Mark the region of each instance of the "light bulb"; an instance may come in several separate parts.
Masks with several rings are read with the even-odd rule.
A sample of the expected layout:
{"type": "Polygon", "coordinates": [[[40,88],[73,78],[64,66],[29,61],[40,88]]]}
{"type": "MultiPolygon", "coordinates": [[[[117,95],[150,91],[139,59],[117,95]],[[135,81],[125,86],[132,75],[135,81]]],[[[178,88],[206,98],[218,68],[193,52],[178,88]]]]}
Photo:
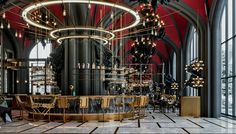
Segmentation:
{"type": "Polygon", "coordinates": [[[64,8],[63,12],[63,16],[66,16],[66,10],[64,8]]]}
{"type": "Polygon", "coordinates": [[[155,34],[154,33],[153,29],[152,28],[151,35],[155,34]]]}
{"type": "Polygon", "coordinates": [[[115,17],[114,16],[113,12],[111,12],[111,18],[115,17]]]}
{"type": "Polygon", "coordinates": [[[20,32],[19,34],[19,38],[22,38],[22,34],[20,32]]]}
{"type": "Polygon", "coordinates": [[[155,36],[157,36],[157,31],[155,31],[155,36]]]}
{"type": "Polygon", "coordinates": [[[2,22],[0,27],[1,27],[2,30],[4,27],[2,22]]]}
{"type": "Polygon", "coordinates": [[[90,9],[91,8],[91,4],[88,4],[88,8],[90,9]]]}
{"type": "Polygon", "coordinates": [[[2,18],[5,19],[6,17],[5,11],[2,15],[2,18]]]}
{"type": "Polygon", "coordinates": [[[9,21],[7,27],[9,30],[10,28],[11,27],[9,21]]]}
{"type": "Polygon", "coordinates": [[[16,30],[15,35],[15,37],[18,37],[18,34],[16,30]]]}

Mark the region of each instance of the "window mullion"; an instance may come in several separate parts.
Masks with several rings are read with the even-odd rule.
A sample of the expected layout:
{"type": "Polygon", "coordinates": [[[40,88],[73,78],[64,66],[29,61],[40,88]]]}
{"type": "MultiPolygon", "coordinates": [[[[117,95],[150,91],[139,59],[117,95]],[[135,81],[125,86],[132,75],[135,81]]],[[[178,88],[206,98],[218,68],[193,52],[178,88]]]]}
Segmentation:
{"type": "MultiPolygon", "coordinates": [[[[225,92],[226,96],[225,97],[225,113],[228,114],[228,99],[229,101],[228,92],[228,79],[226,79],[225,88],[225,92]]],[[[225,62],[226,68],[225,66],[226,77],[228,77],[228,42],[226,42],[225,47],[225,62]]],[[[228,14],[227,16],[228,12],[228,3],[226,7],[225,18],[226,16],[225,21],[226,19],[225,24],[225,33],[226,31],[225,35],[227,40],[228,38],[228,14]]]]}
{"type": "MultiPolygon", "coordinates": [[[[233,85],[232,89],[233,101],[232,99],[233,103],[232,106],[233,112],[233,116],[235,116],[236,114],[236,95],[235,86],[236,82],[234,81],[236,81],[235,76],[233,79],[233,85]]],[[[233,51],[232,49],[233,57],[233,63],[232,63],[233,65],[232,70],[233,68],[233,74],[234,76],[236,75],[235,70],[236,56],[235,51],[236,53],[235,48],[236,50],[235,43],[236,45],[235,39],[234,37],[232,42],[233,46],[233,51]]],[[[235,26],[236,20],[235,22],[236,17],[235,19],[236,13],[235,14],[236,10],[235,8],[233,8],[233,24],[232,22],[233,26],[233,35],[234,35],[236,34],[235,31],[235,26]]],[[[233,0],[233,7],[235,7],[236,3],[235,0],[233,0]]]]}

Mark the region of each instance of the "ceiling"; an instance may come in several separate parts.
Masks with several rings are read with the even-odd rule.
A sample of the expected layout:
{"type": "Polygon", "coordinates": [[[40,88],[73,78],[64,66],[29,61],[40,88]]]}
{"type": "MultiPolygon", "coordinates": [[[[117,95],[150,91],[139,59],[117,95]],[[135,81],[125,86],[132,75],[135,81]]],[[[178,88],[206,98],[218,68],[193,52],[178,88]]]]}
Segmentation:
{"type": "MultiPolygon", "coordinates": [[[[152,63],[159,64],[169,59],[171,54],[174,49],[173,44],[175,45],[175,48],[179,48],[184,45],[188,30],[190,23],[186,17],[181,16],[180,12],[184,9],[173,10],[170,6],[163,5],[159,5],[156,12],[160,17],[164,21],[165,25],[166,36],[164,40],[156,40],[157,47],[157,54],[152,57],[152,63]],[[169,43],[172,42],[172,44],[169,43]]],[[[34,0],[8,0],[5,5],[1,6],[5,9],[0,13],[6,12],[6,20],[10,22],[12,31],[14,34],[15,30],[21,32],[23,38],[18,40],[26,47],[30,47],[34,38],[33,31],[28,30],[25,22],[21,16],[21,12],[24,7],[30,4],[33,4],[34,0]]],[[[105,19],[108,14],[112,11],[111,8],[105,8],[102,6],[98,6],[92,5],[88,13],[90,14],[86,18],[90,25],[94,26],[98,26],[102,23],[106,24],[107,30],[113,26],[115,27],[120,26],[122,19],[122,24],[126,24],[133,20],[131,17],[121,17],[115,21],[112,26],[110,23],[105,23],[105,19]]],[[[212,0],[182,0],[179,2],[173,2],[170,4],[177,4],[197,14],[204,22],[208,22],[208,16],[210,9],[211,11],[212,0]]],[[[61,5],[55,5],[47,7],[50,12],[54,14],[61,22],[65,22],[64,18],[62,14],[63,10],[61,5]]],[[[128,53],[134,40],[130,39],[126,39],[124,45],[124,49],[128,55],[125,60],[128,64],[131,60],[131,55],[128,53]]],[[[133,9],[137,9],[139,5],[137,2],[131,2],[128,0],[108,0],[116,3],[121,3],[129,6],[133,9]]],[[[117,45],[119,40],[115,40],[112,44],[117,45]]],[[[128,30],[123,33],[123,34],[127,34],[128,30]]]]}

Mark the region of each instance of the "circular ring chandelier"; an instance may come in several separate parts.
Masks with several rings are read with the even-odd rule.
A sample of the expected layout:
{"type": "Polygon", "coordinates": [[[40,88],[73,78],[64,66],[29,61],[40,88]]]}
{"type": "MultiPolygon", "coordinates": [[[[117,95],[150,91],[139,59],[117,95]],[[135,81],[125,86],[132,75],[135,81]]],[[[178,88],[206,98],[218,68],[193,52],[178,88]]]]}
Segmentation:
{"type": "Polygon", "coordinates": [[[111,40],[115,38],[115,34],[111,32],[98,27],[94,28],[96,27],[85,27],[79,26],[77,27],[70,27],[60,28],[52,30],[49,34],[52,38],[57,39],[55,38],[59,38],[60,37],[56,35],[56,33],[63,32],[63,31],[78,30],[91,31],[95,31],[99,32],[104,33],[110,37],[106,37],[106,40],[111,40]]]}
{"type": "Polygon", "coordinates": [[[103,38],[99,36],[84,35],[80,36],[69,36],[59,37],[57,40],[57,41],[60,45],[62,42],[62,40],[69,39],[73,39],[77,38],[84,39],[93,39],[103,41],[104,46],[105,45],[109,43],[108,42],[106,38],[103,38]]]}
{"type": "Polygon", "coordinates": [[[41,24],[39,24],[31,19],[30,19],[29,15],[36,9],[38,9],[47,6],[57,4],[72,3],[89,4],[103,5],[108,6],[112,8],[117,8],[121,10],[125,11],[132,15],[135,20],[133,22],[126,26],[121,28],[112,30],[113,33],[122,31],[136,26],[140,21],[140,17],[138,13],[130,8],[119,4],[102,1],[88,0],[54,0],[50,1],[46,1],[38,2],[34,4],[30,5],[23,9],[22,14],[23,19],[28,23],[36,27],[47,30],[53,30],[53,28],[51,27],[46,26],[41,24]]]}

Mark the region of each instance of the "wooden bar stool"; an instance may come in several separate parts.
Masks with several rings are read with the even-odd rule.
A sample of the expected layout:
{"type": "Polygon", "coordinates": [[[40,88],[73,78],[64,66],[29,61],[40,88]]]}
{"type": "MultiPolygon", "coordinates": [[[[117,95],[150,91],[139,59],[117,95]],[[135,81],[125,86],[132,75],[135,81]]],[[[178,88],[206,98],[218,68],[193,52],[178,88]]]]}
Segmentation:
{"type": "Polygon", "coordinates": [[[105,120],[105,109],[106,111],[109,107],[110,103],[110,97],[106,96],[105,96],[101,98],[101,108],[103,111],[103,120],[99,120],[99,122],[108,122],[108,120],[105,120]]]}
{"type": "Polygon", "coordinates": [[[57,101],[57,105],[59,109],[63,109],[63,122],[66,122],[66,114],[65,110],[69,108],[69,104],[68,101],[67,96],[63,97],[65,96],[60,96],[57,101]]]}
{"type": "Polygon", "coordinates": [[[140,104],[141,96],[135,96],[134,98],[133,96],[133,101],[128,104],[132,111],[131,110],[132,114],[132,118],[128,120],[135,120],[135,115],[137,108],[140,108],[140,104]]]}
{"type": "Polygon", "coordinates": [[[122,119],[120,117],[120,109],[122,108],[123,110],[124,105],[123,101],[124,103],[124,97],[122,96],[118,96],[116,97],[116,101],[115,106],[117,110],[118,108],[118,120],[115,121],[121,121],[122,119]]]}
{"type": "Polygon", "coordinates": [[[79,104],[81,110],[82,108],[82,120],[84,123],[84,109],[88,109],[89,105],[89,98],[85,96],[81,96],[79,97],[80,103],[79,104]]]}

